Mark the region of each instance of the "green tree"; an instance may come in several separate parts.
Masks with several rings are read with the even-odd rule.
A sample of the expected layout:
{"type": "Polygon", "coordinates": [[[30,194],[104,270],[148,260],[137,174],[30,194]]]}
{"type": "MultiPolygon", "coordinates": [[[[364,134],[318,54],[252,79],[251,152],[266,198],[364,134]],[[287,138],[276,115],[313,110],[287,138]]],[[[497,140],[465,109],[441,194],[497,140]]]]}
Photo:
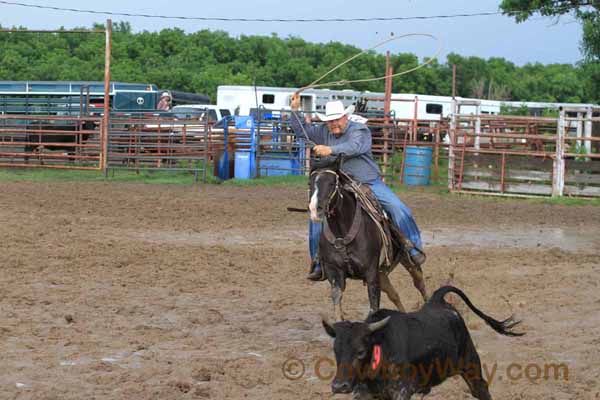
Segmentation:
{"type": "Polygon", "coordinates": [[[515,17],[517,22],[521,22],[538,13],[544,16],[559,16],[572,13],[582,23],[583,31],[583,36],[581,46],[583,53],[588,61],[600,61],[600,0],[502,0],[500,6],[504,14],[515,17]]]}
{"type": "MultiPolygon", "coordinates": [[[[230,37],[226,32],[203,30],[188,34],[179,29],[165,29],[159,32],[134,32],[128,23],[116,22],[113,31],[111,71],[113,81],[152,83],[161,88],[205,93],[215,101],[217,85],[250,85],[292,87],[301,87],[310,83],[352,56],[362,52],[359,48],[337,42],[311,43],[294,36],[280,38],[275,35],[230,37]]],[[[597,62],[577,65],[561,64],[544,65],[537,63],[519,67],[502,58],[486,59],[449,54],[446,61],[438,60],[414,72],[394,78],[392,92],[438,95],[451,95],[452,65],[457,65],[457,94],[466,97],[474,96],[501,100],[506,99],[521,101],[562,101],[600,102],[600,67],[597,62]]],[[[0,80],[102,80],[104,75],[104,35],[80,33],[0,33],[0,80]]],[[[324,78],[321,82],[366,79],[384,76],[386,57],[382,54],[371,51],[346,64],[324,78]]],[[[425,61],[409,53],[390,54],[394,73],[409,70],[425,61]]],[[[384,92],[384,80],[356,83],[334,88],[347,88],[364,91],[384,92]]],[[[102,29],[103,25],[95,24],[90,29],[102,29]]]]}

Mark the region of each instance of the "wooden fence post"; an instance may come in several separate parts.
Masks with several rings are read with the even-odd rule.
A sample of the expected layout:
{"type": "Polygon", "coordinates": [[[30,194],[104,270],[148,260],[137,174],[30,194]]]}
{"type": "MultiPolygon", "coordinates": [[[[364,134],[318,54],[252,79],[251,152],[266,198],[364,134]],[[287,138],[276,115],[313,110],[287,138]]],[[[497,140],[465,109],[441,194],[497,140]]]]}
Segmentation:
{"type": "Polygon", "coordinates": [[[592,150],[592,141],[590,140],[592,137],[592,126],[593,111],[592,107],[588,107],[586,110],[584,128],[584,145],[587,154],[591,154],[592,150]]]}
{"type": "Polygon", "coordinates": [[[455,161],[454,146],[456,138],[456,131],[457,125],[456,121],[457,115],[457,100],[453,97],[452,102],[450,120],[450,128],[448,133],[450,137],[448,151],[448,189],[453,191],[454,187],[454,173],[455,161]]]}
{"type": "Polygon", "coordinates": [[[553,166],[552,196],[553,197],[559,197],[563,195],[564,189],[564,175],[565,171],[564,150],[565,121],[565,111],[561,108],[557,125],[556,148],[553,166]]]}
{"type": "MultiPolygon", "coordinates": [[[[392,80],[393,69],[390,63],[390,53],[388,50],[386,57],[386,75],[385,84],[384,107],[384,118],[383,138],[384,142],[383,151],[383,159],[382,178],[385,183],[385,177],[387,173],[389,160],[389,154],[388,156],[389,149],[390,131],[388,127],[391,121],[389,116],[391,108],[391,102],[392,80]]],[[[390,169],[393,175],[393,164],[390,169]]]]}
{"type": "Polygon", "coordinates": [[[110,109],[110,84],[111,74],[110,75],[111,50],[112,22],[109,18],[106,23],[105,40],[105,63],[104,86],[104,111],[101,136],[101,148],[100,167],[106,176],[107,175],[108,159],[109,123],[110,109]]]}

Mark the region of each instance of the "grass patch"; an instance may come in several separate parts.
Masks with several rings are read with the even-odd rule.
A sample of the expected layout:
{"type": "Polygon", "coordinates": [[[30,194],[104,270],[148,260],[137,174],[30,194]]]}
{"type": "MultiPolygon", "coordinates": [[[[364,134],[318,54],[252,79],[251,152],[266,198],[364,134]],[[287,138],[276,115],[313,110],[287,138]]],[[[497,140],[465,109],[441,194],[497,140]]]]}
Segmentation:
{"type": "Polygon", "coordinates": [[[600,206],[600,198],[592,198],[588,199],[584,198],[575,198],[564,196],[563,197],[547,198],[538,200],[548,204],[558,204],[571,206],[588,205],[600,206]]]}
{"type": "Polygon", "coordinates": [[[460,193],[456,193],[457,196],[463,196],[488,200],[486,201],[505,202],[511,201],[509,202],[520,201],[541,204],[553,204],[571,206],[579,206],[583,205],[600,206],[600,198],[586,198],[558,197],[555,198],[539,196],[535,197],[520,197],[516,196],[512,197],[510,195],[504,196],[487,195],[475,192],[471,193],[467,192],[462,192],[460,193]]]}
{"type": "MultiPolygon", "coordinates": [[[[48,182],[59,181],[63,182],[76,181],[132,182],[154,184],[192,184],[196,183],[194,173],[186,171],[162,171],[142,168],[138,171],[113,169],[109,170],[108,178],[100,171],[65,170],[46,168],[0,168],[0,181],[15,181],[48,182]]],[[[307,186],[307,177],[294,175],[284,176],[262,177],[258,179],[232,179],[223,181],[213,176],[212,170],[208,169],[206,175],[208,184],[219,184],[235,186],[263,186],[272,185],[295,186],[307,186]]],[[[202,174],[198,173],[198,183],[202,183],[202,174]]]]}
{"type": "Polygon", "coordinates": [[[37,182],[56,181],[91,181],[104,180],[104,177],[102,173],[98,171],[62,170],[54,169],[32,168],[2,168],[0,171],[0,181],[33,181],[37,182]]]}
{"type": "Polygon", "coordinates": [[[301,175],[285,175],[283,176],[278,176],[262,177],[255,179],[231,179],[220,182],[224,185],[241,186],[268,186],[275,185],[295,187],[306,187],[308,183],[308,177],[301,175]]]}
{"type": "MultiPolygon", "coordinates": [[[[128,182],[133,182],[159,184],[194,184],[194,174],[182,171],[175,172],[146,170],[140,168],[139,172],[127,170],[110,170],[107,179],[101,171],[63,170],[55,169],[31,168],[7,169],[0,169],[0,181],[19,181],[42,182],[99,181],[128,182]]],[[[198,179],[201,181],[201,174],[198,179]]]]}
{"type": "MultiPolygon", "coordinates": [[[[103,180],[107,181],[122,182],[135,182],[151,184],[174,184],[187,185],[196,183],[196,178],[194,173],[185,171],[160,171],[139,169],[139,171],[125,170],[117,170],[111,169],[108,174],[108,178],[104,178],[103,174],[101,173],[103,180]]],[[[198,183],[202,183],[202,174],[198,172],[197,181],[198,183]]],[[[209,176],[207,171],[207,184],[211,178],[215,181],[218,180],[211,175],[209,176]]]]}
{"type": "MultiPolygon", "coordinates": [[[[170,184],[191,185],[196,183],[193,173],[185,171],[159,171],[148,169],[140,169],[139,172],[128,170],[110,170],[107,178],[99,171],[62,170],[56,169],[32,168],[0,168],[0,182],[28,181],[33,182],[94,182],[92,181],[143,183],[150,184],[170,184]]],[[[281,186],[306,188],[308,177],[295,175],[275,176],[244,180],[240,179],[232,179],[223,181],[213,176],[212,170],[208,168],[207,175],[207,184],[219,184],[231,186],[249,187],[254,186],[281,186]]],[[[447,188],[447,165],[439,165],[439,180],[432,180],[428,186],[414,186],[400,185],[398,175],[394,176],[392,182],[388,177],[388,184],[394,192],[401,194],[412,193],[427,193],[445,196],[452,195],[447,188]]],[[[519,200],[537,203],[573,206],[587,205],[600,206],[600,199],[590,199],[574,198],[566,197],[548,198],[543,197],[537,198],[519,199],[519,200]]],[[[474,193],[463,195],[475,197],[489,201],[516,201],[518,198],[489,196],[474,193]]],[[[198,184],[202,184],[202,175],[198,174],[198,184]]]]}

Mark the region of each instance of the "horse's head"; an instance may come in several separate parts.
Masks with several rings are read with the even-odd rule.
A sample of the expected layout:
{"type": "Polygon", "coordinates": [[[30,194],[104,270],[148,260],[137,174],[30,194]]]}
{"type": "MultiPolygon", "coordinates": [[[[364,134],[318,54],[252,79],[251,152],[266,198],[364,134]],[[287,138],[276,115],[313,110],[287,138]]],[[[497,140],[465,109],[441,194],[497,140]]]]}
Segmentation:
{"type": "Polygon", "coordinates": [[[335,162],[328,166],[316,169],[311,172],[310,179],[310,194],[311,192],[309,207],[310,213],[310,217],[313,222],[319,222],[323,220],[326,213],[330,214],[340,193],[340,176],[338,172],[340,167],[341,157],[335,162]]]}

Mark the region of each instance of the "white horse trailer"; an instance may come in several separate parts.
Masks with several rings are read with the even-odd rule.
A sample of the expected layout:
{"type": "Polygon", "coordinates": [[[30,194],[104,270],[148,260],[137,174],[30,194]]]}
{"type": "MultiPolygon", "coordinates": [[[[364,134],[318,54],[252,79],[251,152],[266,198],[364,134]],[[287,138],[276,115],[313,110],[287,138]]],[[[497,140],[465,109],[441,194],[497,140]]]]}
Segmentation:
{"type": "MultiPolygon", "coordinates": [[[[252,86],[219,86],[217,90],[217,107],[234,111],[239,115],[249,115],[253,109],[262,108],[269,110],[290,111],[290,97],[299,89],[295,88],[252,86]]],[[[402,93],[392,94],[391,109],[397,119],[414,119],[434,121],[438,121],[442,118],[449,118],[452,111],[452,97],[402,93]]],[[[323,112],[326,102],[339,99],[346,106],[357,103],[361,99],[367,98],[367,112],[383,112],[383,105],[384,93],[378,92],[363,92],[347,89],[308,89],[301,92],[301,110],[308,113],[323,112]]],[[[549,103],[502,101],[456,97],[462,105],[458,111],[461,115],[470,114],[487,114],[494,115],[499,114],[502,105],[516,107],[527,106],[533,115],[541,109],[578,106],[591,106],[587,104],[549,103]]]]}
{"type": "MultiPolygon", "coordinates": [[[[240,115],[249,115],[253,109],[263,108],[269,110],[290,111],[291,96],[299,89],[292,88],[253,86],[219,86],[217,90],[217,105],[222,108],[227,108],[235,111],[240,115]]],[[[356,103],[363,93],[351,90],[308,89],[301,92],[300,96],[301,104],[301,110],[307,113],[322,112],[327,102],[333,100],[340,100],[347,106],[356,103]]]]}
{"type": "MultiPolygon", "coordinates": [[[[217,105],[221,108],[227,108],[231,110],[237,110],[238,115],[248,115],[253,109],[262,108],[269,110],[278,110],[285,111],[289,110],[291,96],[299,89],[295,88],[240,86],[219,86],[217,92],[217,105]]],[[[367,98],[367,112],[378,112],[383,113],[383,103],[384,93],[355,91],[348,89],[339,90],[331,89],[308,89],[301,92],[301,110],[308,113],[323,112],[328,101],[339,100],[343,102],[345,106],[354,105],[362,98],[367,98]]],[[[410,94],[393,94],[391,108],[396,118],[405,119],[411,119],[415,117],[415,105],[417,105],[417,118],[428,120],[440,120],[440,116],[447,117],[451,111],[451,97],[410,94]]]]}
{"type": "Polygon", "coordinates": [[[295,90],[291,88],[280,88],[245,86],[219,86],[217,90],[217,105],[221,108],[227,108],[234,111],[236,115],[249,115],[252,108],[259,108],[263,107],[272,110],[282,110],[289,109],[290,97],[295,90]]]}

